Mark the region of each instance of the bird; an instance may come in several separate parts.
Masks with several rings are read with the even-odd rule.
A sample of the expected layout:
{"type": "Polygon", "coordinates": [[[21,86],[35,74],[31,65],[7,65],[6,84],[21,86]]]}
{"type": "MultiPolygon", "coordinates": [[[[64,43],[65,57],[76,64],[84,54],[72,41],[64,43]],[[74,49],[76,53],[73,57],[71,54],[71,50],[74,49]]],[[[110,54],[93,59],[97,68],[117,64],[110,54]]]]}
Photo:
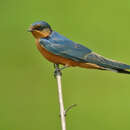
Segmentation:
{"type": "Polygon", "coordinates": [[[113,60],[106,58],[94,52],[90,49],[85,46],[82,45],[72,41],[67,38],[59,33],[53,30],[52,28],[47,22],[43,21],[39,21],[30,25],[29,30],[27,31],[31,32],[35,39],[35,41],[37,48],[40,52],[47,60],[51,62],[55,65],[61,65],[65,66],[61,68],[61,70],[67,67],[78,67],[90,69],[105,70],[107,70],[119,73],[130,74],[129,68],[130,70],[130,65],[113,60]]]}

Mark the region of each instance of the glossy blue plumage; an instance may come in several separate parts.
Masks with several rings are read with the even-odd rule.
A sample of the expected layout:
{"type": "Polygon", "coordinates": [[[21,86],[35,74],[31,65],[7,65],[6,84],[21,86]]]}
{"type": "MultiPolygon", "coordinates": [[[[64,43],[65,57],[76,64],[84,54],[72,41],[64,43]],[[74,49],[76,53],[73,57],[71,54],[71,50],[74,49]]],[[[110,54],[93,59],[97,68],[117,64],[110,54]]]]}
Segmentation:
{"type": "Polygon", "coordinates": [[[42,38],[40,40],[40,44],[45,47],[48,51],[54,54],[65,57],[65,58],[72,59],[72,60],[82,62],[86,62],[85,57],[87,55],[92,52],[91,50],[87,48],[82,45],[75,43],[72,41],[63,36],[56,32],[52,32],[52,33],[49,37],[48,39],[42,38]]]}
{"type": "MultiPolygon", "coordinates": [[[[37,43],[37,47],[39,44],[47,51],[52,53],[49,54],[56,54],[54,55],[50,55],[40,49],[39,49],[42,54],[49,60],[55,63],[54,61],[55,60],[56,56],[55,55],[56,55],[60,56],[61,59],[68,60],[69,58],[69,62],[75,63],[76,67],[78,64],[76,63],[80,63],[82,62],[85,68],[86,63],[91,63],[86,65],[90,65],[92,68],[98,67],[97,68],[105,70],[110,70],[115,71],[121,73],[125,73],[130,74],[130,71],[127,71],[127,69],[130,69],[130,65],[129,65],[116,61],[106,58],[91,51],[91,50],[84,46],[76,43],[70,40],[56,32],[52,30],[51,26],[46,22],[44,21],[40,21],[32,24],[30,30],[36,39],[40,41],[37,43]],[[54,60],[52,59],[54,58],[54,60]],[[39,39],[40,37],[40,40],[39,39]],[[76,62],[73,62],[74,61],[76,62]]],[[[61,60],[60,59],[59,63],[57,58],[57,63],[59,64],[63,64],[61,60]]],[[[67,61],[64,61],[64,66],[65,65],[68,65],[68,63],[65,63],[67,61]]],[[[70,66],[74,66],[72,65],[70,64],[70,66]]],[[[87,69],[88,66],[86,66],[87,69]]]]}
{"type": "Polygon", "coordinates": [[[41,46],[42,46],[47,50],[52,53],[56,55],[62,56],[62,57],[70,59],[75,61],[87,63],[92,63],[103,67],[107,69],[111,69],[119,71],[123,71],[124,73],[124,69],[130,69],[130,65],[125,64],[105,58],[104,57],[97,54],[91,51],[91,50],[84,46],[76,43],[70,40],[56,32],[52,32],[50,36],[47,38],[41,38],[40,41],[41,46]]]}
{"type": "Polygon", "coordinates": [[[38,25],[46,27],[50,26],[49,27],[51,26],[47,23],[48,22],[43,21],[40,21],[33,23],[32,26],[37,26],[38,25]]]}

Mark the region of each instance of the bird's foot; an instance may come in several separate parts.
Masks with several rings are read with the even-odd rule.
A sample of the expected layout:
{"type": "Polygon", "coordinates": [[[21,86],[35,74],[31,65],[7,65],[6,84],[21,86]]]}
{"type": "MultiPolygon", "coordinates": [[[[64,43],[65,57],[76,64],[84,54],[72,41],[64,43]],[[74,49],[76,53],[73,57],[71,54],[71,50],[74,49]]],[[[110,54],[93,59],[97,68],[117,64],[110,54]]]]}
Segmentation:
{"type": "Polygon", "coordinates": [[[55,71],[54,72],[54,77],[56,77],[58,75],[62,75],[61,69],[62,70],[66,68],[70,66],[66,65],[64,67],[60,68],[59,69],[59,64],[54,64],[55,71]]]}
{"type": "Polygon", "coordinates": [[[61,76],[62,75],[61,70],[62,69],[60,69],[58,64],[54,64],[55,69],[54,74],[55,79],[56,77],[56,76],[60,75],[61,76]]]}

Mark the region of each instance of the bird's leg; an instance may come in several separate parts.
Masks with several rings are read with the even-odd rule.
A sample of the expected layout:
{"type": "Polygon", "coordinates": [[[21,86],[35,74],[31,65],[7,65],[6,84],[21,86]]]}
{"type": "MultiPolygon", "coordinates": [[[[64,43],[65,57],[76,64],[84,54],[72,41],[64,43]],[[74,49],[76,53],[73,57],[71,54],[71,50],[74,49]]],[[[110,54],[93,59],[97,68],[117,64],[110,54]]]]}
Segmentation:
{"type": "Polygon", "coordinates": [[[56,64],[53,64],[55,70],[56,67],[56,64]]]}
{"type": "Polygon", "coordinates": [[[55,71],[54,72],[54,77],[56,77],[58,75],[62,75],[61,71],[59,67],[59,64],[54,64],[55,71]]]}
{"type": "Polygon", "coordinates": [[[62,75],[61,71],[64,69],[70,67],[68,65],[64,65],[64,66],[60,68],[59,65],[60,64],[54,64],[55,71],[54,72],[54,76],[55,78],[57,74],[58,74],[62,75]]]}

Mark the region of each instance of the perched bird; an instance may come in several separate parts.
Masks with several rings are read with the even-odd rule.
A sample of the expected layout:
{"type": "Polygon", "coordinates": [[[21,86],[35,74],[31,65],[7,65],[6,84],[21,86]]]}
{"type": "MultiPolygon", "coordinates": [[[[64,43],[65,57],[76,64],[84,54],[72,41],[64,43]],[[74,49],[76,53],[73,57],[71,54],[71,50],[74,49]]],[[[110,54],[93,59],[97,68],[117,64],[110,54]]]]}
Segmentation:
{"type": "Polygon", "coordinates": [[[122,63],[109,59],[105,58],[102,56],[96,53],[84,46],[80,44],[78,44],[72,41],[61,35],[57,32],[52,30],[51,26],[46,22],[42,21],[41,21],[33,23],[30,27],[28,31],[32,33],[35,39],[37,48],[46,59],[55,64],[60,64],[65,66],[66,67],[72,66],[76,66],[84,68],[93,69],[106,70],[110,70],[116,72],[130,74],[130,71],[127,70],[130,69],[130,65],[129,65],[122,63]]]}

